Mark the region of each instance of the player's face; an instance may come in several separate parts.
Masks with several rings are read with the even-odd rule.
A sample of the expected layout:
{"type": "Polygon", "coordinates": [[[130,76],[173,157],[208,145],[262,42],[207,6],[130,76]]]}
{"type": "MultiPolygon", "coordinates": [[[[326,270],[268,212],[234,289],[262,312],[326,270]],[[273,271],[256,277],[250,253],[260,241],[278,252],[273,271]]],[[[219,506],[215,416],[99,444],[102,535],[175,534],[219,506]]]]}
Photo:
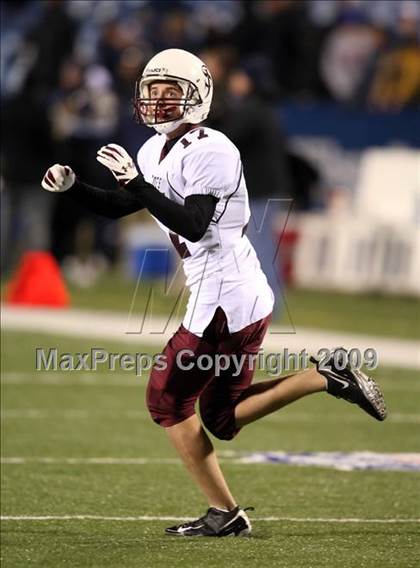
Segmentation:
{"type": "Polygon", "coordinates": [[[149,87],[149,100],[144,113],[146,122],[151,123],[159,123],[176,120],[181,117],[182,113],[180,101],[183,97],[182,89],[175,83],[171,82],[153,82],[149,87]]]}

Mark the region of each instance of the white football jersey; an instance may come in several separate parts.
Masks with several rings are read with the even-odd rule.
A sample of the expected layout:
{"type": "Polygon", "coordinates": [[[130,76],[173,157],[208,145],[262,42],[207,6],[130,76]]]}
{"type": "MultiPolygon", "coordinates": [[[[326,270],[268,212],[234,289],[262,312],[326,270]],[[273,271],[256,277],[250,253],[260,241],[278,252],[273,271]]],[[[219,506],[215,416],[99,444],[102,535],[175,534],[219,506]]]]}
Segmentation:
{"type": "Polygon", "coordinates": [[[273,293],[262,270],[254,249],[245,235],[245,230],[250,218],[248,195],[239,151],[231,141],[219,131],[200,126],[190,131],[177,141],[166,156],[160,161],[161,153],[166,141],[166,136],[157,134],[151,137],[140,149],[137,156],[138,165],[145,179],[171,200],[183,205],[186,197],[195,194],[211,194],[219,199],[211,222],[203,238],[195,244],[173,233],[159,221],[155,219],[168,236],[181,255],[187,284],[191,292],[183,325],[193,333],[200,336],[211,320],[217,307],[221,307],[226,314],[230,333],[238,331],[271,313],[273,306],[273,293]]]}

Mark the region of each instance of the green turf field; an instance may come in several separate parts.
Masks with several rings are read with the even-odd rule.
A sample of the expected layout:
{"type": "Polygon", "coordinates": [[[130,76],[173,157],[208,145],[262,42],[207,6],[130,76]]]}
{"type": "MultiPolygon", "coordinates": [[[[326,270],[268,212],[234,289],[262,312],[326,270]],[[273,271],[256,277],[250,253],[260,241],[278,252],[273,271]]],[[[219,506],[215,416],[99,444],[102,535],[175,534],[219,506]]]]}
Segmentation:
{"type": "MultiPolygon", "coordinates": [[[[412,297],[386,296],[378,294],[366,294],[362,295],[337,293],[325,291],[302,290],[290,288],[284,290],[283,312],[279,322],[288,332],[295,327],[306,327],[402,338],[420,338],[420,299],[412,297]]],[[[178,305],[176,302],[183,287],[178,283],[171,286],[163,281],[142,282],[136,290],[136,282],[124,278],[121,273],[110,273],[103,277],[93,287],[82,289],[70,285],[72,307],[86,309],[114,310],[128,313],[132,304],[136,313],[143,313],[153,289],[153,298],[152,313],[169,315],[176,306],[182,314],[186,305],[187,295],[182,296],[178,305]]]]}
{"type": "MultiPolygon", "coordinates": [[[[309,327],[321,329],[392,337],[420,339],[420,298],[404,296],[386,296],[379,294],[349,294],[327,291],[320,291],[285,288],[283,292],[282,315],[274,321],[281,325],[285,331],[290,331],[297,327],[309,327]]],[[[121,271],[113,270],[102,276],[95,285],[87,288],[81,288],[68,283],[72,307],[81,309],[115,311],[128,313],[130,309],[139,314],[147,308],[153,315],[170,315],[174,310],[183,315],[188,297],[187,293],[182,294],[182,279],[173,281],[156,280],[143,281],[137,286],[136,282],[125,277],[121,271]]],[[[2,294],[7,286],[7,282],[2,283],[2,294]]]]}
{"type": "MultiPolygon", "coordinates": [[[[2,521],[2,567],[85,567],[136,568],[276,566],[289,568],[310,567],[418,567],[420,554],[420,522],[403,522],[407,519],[420,519],[420,474],[411,472],[359,471],[339,471],[327,468],[283,465],[234,463],[224,452],[224,471],[241,505],[255,507],[253,538],[185,540],[164,536],[163,528],[175,523],[159,517],[193,517],[205,511],[205,503],[188,480],[162,430],[150,421],[144,404],[145,380],[130,373],[34,372],[34,351],[36,346],[57,346],[61,352],[87,351],[92,341],[9,332],[3,335],[2,436],[2,515],[15,517],[56,516],[61,519],[2,521]],[[102,463],[103,458],[113,458],[114,463],[102,463]],[[10,458],[21,458],[19,463],[11,463],[10,458]]],[[[420,452],[419,381],[418,372],[379,368],[374,374],[380,378],[391,416],[381,424],[349,405],[320,393],[246,428],[234,442],[216,444],[221,451],[327,451],[420,452]]],[[[100,342],[100,346],[111,351],[129,351],[131,347],[100,342]]]]}

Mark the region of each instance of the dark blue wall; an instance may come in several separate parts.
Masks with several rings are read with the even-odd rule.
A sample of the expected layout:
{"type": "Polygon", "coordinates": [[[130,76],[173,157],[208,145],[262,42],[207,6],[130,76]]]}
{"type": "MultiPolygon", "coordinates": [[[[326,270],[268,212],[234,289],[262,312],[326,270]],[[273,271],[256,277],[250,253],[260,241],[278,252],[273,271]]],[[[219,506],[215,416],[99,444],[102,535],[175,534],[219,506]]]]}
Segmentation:
{"type": "Polygon", "coordinates": [[[379,146],[399,143],[416,147],[420,147],[420,110],[410,108],[396,114],[361,111],[329,104],[298,104],[293,103],[282,105],[279,109],[280,117],[284,131],[288,136],[299,135],[324,136],[336,139],[345,149],[361,149],[371,146],[379,146]]]}

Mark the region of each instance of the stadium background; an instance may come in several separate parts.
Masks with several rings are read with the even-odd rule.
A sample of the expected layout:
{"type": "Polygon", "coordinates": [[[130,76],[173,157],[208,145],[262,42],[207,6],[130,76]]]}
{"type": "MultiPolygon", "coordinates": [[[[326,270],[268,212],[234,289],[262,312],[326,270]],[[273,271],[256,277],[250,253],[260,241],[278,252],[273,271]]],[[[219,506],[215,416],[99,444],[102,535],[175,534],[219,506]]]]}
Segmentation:
{"type": "MultiPolygon", "coordinates": [[[[2,560],[5,566],[255,566],[257,562],[275,566],[415,566],[418,551],[419,437],[420,158],[420,2],[410,1],[128,1],[14,1],[1,4],[1,94],[3,139],[1,153],[3,327],[2,342],[2,560]],[[226,471],[243,504],[256,505],[255,538],[248,543],[169,543],[161,535],[166,517],[193,516],[202,505],[159,429],[150,422],[143,401],[145,379],[126,372],[34,372],[35,347],[58,347],[61,352],[86,352],[96,345],[113,352],[157,352],[178,320],[185,302],[182,277],[176,271],[177,261],[146,212],[115,222],[90,215],[63,197],[40,190],[40,181],[48,165],[68,162],[82,179],[96,185],[110,185],[113,178],[94,160],[97,148],[113,140],[133,153],[154,132],[133,122],[131,101],[138,72],[153,54],[170,46],[191,50],[207,62],[215,80],[215,98],[208,124],[229,134],[243,156],[253,214],[249,230],[279,301],[270,346],[314,349],[345,343],[349,347],[372,347],[378,350],[380,366],[374,373],[381,381],[390,409],[389,419],[381,426],[334,400],[305,400],[252,427],[230,446],[220,444],[226,471]],[[350,471],[290,465],[293,454],[328,452],[333,464],[350,451],[350,471]],[[363,470],[352,452],[372,452],[363,470]],[[150,328],[135,334],[145,313],[151,314],[150,328]],[[371,456],[382,456],[386,471],[374,469],[371,456]],[[68,302],[70,307],[53,311],[43,305],[68,302]],[[397,456],[408,461],[406,471],[398,471],[397,456]],[[285,464],[272,453],[286,451],[285,464]],[[168,288],[164,277],[168,270],[172,285],[168,288]],[[41,284],[43,299],[33,296],[41,284]],[[272,263],[279,237],[281,247],[272,263]]],[[[313,455],[316,463],[326,463],[327,455],[313,455]]]]}

